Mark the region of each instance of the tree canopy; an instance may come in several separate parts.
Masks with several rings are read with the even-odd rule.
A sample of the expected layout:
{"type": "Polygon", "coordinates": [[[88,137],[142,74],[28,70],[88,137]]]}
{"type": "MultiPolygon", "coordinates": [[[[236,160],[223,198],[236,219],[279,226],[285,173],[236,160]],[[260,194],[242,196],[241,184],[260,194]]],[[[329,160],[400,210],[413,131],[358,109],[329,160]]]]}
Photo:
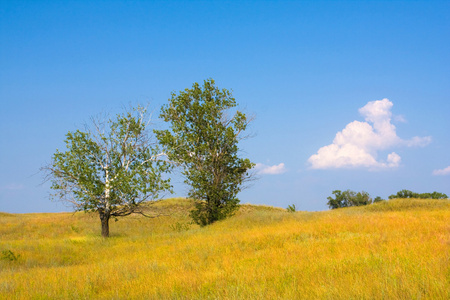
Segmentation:
{"type": "Polygon", "coordinates": [[[85,131],[68,132],[65,140],[67,151],[61,151],[57,150],[48,166],[43,168],[52,184],[52,197],[71,204],[79,211],[91,211],[98,212],[101,220],[103,237],[109,236],[109,218],[114,217],[120,217],[129,215],[133,213],[143,213],[141,205],[144,201],[157,199],[161,192],[170,190],[170,179],[164,178],[164,173],[170,170],[170,165],[162,158],[163,154],[159,151],[156,143],[151,140],[148,129],[149,118],[145,108],[138,107],[117,115],[116,119],[101,120],[93,118],[91,126],[86,126],[85,131]]]}
{"type": "Polygon", "coordinates": [[[191,212],[192,219],[201,226],[207,225],[231,215],[237,209],[239,201],[237,194],[242,188],[242,184],[250,178],[249,170],[255,165],[248,159],[239,157],[238,142],[244,138],[243,134],[249,124],[249,120],[244,113],[236,110],[232,114],[231,109],[235,108],[237,104],[230,91],[216,87],[214,80],[210,79],[204,81],[203,87],[196,83],[189,89],[172,94],[168,104],[162,107],[160,116],[170,124],[170,129],[155,131],[160,143],[164,146],[170,160],[175,162],[182,167],[182,173],[185,179],[185,183],[190,186],[189,197],[197,200],[196,209],[191,212]]]}
{"type": "Polygon", "coordinates": [[[400,198],[407,198],[428,199],[447,199],[448,197],[446,194],[437,192],[435,191],[431,193],[416,193],[405,189],[400,191],[395,194],[389,196],[389,199],[400,198]]]}
{"type": "Polygon", "coordinates": [[[327,204],[328,204],[329,208],[333,209],[345,207],[358,206],[367,205],[372,203],[372,200],[367,192],[363,191],[359,192],[355,192],[350,190],[347,190],[343,192],[339,190],[336,190],[331,193],[334,194],[335,198],[331,197],[326,198],[329,200],[327,204]]]}

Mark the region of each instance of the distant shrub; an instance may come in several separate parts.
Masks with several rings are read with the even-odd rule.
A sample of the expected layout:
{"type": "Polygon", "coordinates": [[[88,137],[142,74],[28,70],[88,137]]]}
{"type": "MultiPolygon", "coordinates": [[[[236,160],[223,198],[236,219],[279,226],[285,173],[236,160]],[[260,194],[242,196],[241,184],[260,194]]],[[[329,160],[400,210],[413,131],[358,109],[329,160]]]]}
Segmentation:
{"type": "Polygon", "coordinates": [[[437,192],[435,191],[431,193],[421,193],[421,194],[413,192],[405,189],[400,191],[395,194],[389,196],[389,199],[402,198],[407,198],[428,199],[448,199],[448,197],[446,194],[437,192]]]}
{"type": "Polygon", "coordinates": [[[355,192],[350,190],[347,190],[343,192],[339,190],[336,190],[332,192],[335,196],[335,198],[330,197],[326,198],[330,201],[326,202],[330,209],[342,208],[343,207],[360,206],[367,205],[372,203],[372,200],[367,192],[363,191],[359,192],[355,192]]]}
{"type": "Polygon", "coordinates": [[[373,199],[373,203],[377,203],[378,202],[384,201],[384,199],[383,199],[379,196],[377,196],[377,197],[373,199]]]}
{"type": "Polygon", "coordinates": [[[289,212],[295,212],[296,210],[295,204],[291,204],[293,205],[288,205],[287,210],[289,212]]]}

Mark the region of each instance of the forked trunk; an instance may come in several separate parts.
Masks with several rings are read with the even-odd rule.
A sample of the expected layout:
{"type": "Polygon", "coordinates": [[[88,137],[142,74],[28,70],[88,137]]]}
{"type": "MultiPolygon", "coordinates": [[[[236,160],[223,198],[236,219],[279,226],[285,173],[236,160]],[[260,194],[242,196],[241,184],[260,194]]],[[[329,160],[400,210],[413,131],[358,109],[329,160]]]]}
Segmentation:
{"type": "Polygon", "coordinates": [[[110,216],[109,214],[101,213],[100,214],[101,223],[102,229],[102,236],[105,237],[109,237],[109,222],[110,216]]]}

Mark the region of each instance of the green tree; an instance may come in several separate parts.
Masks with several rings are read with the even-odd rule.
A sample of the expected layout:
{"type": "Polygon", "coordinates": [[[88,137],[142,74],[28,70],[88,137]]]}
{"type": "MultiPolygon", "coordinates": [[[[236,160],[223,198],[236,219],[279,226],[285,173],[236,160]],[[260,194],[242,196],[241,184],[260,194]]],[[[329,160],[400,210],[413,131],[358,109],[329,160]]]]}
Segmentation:
{"type": "Polygon", "coordinates": [[[435,192],[431,193],[431,198],[434,199],[448,199],[448,196],[446,194],[442,193],[441,193],[434,191],[435,192]]]}
{"type": "Polygon", "coordinates": [[[389,196],[389,199],[402,198],[409,198],[430,199],[447,199],[448,197],[446,194],[437,192],[435,191],[431,193],[416,193],[405,189],[398,192],[389,196]]]}
{"type": "Polygon", "coordinates": [[[381,196],[376,196],[378,197],[374,198],[373,203],[375,203],[379,202],[384,201],[383,198],[379,197],[381,196]]]}
{"type": "Polygon", "coordinates": [[[331,193],[335,196],[334,198],[330,196],[326,198],[328,199],[327,205],[328,205],[330,209],[335,209],[348,206],[347,200],[344,194],[339,190],[335,190],[331,193]]]}
{"type": "Polygon", "coordinates": [[[419,198],[419,194],[413,192],[409,190],[403,189],[396,194],[391,195],[388,197],[389,199],[400,198],[419,198]]]}
{"type": "Polygon", "coordinates": [[[335,198],[331,197],[326,198],[328,199],[327,205],[331,209],[341,208],[344,207],[359,206],[371,204],[372,200],[367,192],[363,191],[357,193],[351,190],[347,190],[343,192],[339,190],[336,190],[331,193],[334,194],[335,198]]]}
{"type": "Polygon", "coordinates": [[[196,83],[189,89],[172,94],[168,104],[162,107],[160,117],[170,124],[170,130],[160,130],[155,132],[160,142],[164,146],[170,160],[181,166],[185,182],[190,186],[189,197],[197,200],[195,208],[191,213],[191,217],[199,225],[204,226],[232,215],[238,207],[239,201],[237,194],[242,188],[242,184],[251,178],[249,171],[254,165],[250,160],[238,156],[238,142],[247,136],[242,136],[248,125],[249,120],[244,113],[234,110],[234,114],[229,111],[236,107],[236,101],[229,90],[216,88],[214,80],[210,79],[204,81],[203,87],[196,83]]]}
{"type": "Polygon", "coordinates": [[[105,120],[92,119],[92,126],[87,126],[85,131],[68,132],[65,140],[67,151],[61,152],[57,149],[50,164],[43,168],[46,173],[47,179],[51,181],[52,197],[73,205],[76,211],[86,211],[98,212],[101,222],[102,236],[109,237],[109,221],[111,217],[121,217],[136,213],[144,214],[141,204],[145,201],[157,199],[160,192],[171,190],[170,179],[164,178],[164,173],[170,170],[170,165],[162,158],[163,154],[158,151],[157,144],[150,139],[148,128],[148,115],[143,107],[137,107],[119,115],[114,119],[105,120]]]}
{"type": "Polygon", "coordinates": [[[363,191],[355,193],[356,192],[353,192],[351,193],[350,200],[351,205],[349,206],[360,206],[367,205],[372,203],[372,200],[368,193],[364,191],[363,191]]]}

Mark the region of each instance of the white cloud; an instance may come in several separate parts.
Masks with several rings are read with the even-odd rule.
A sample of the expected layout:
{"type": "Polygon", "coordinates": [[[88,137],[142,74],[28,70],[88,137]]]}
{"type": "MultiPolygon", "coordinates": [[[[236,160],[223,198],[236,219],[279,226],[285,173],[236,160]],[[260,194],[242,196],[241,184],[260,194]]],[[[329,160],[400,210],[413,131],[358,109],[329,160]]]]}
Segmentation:
{"type": "Polygon", "coordinates": [[[269,166],[265,165],[261,163],[256,163],[255,168],[258,174],[264,174],[275,175],[285,173],[287,170],[284,163],[281,163],[277,165],[269,166]]]}
{"type": "Polygon", "coordinates": [[[368,102],[364,107],[359,109],[359,113],[364,117],[366,122],[354,121],[350,123],[341,131],[336,134],[332,144],[320,148],[317,153],[311,156],[308,161],[313,169],[344,168],[364,167],[372,169],[389,168],[394,168],[399,166],[401,158],[396,152],[389,153],[386,160],[377,160],[377,153],[382,150],[386,150],[395,146],[427,146],[431,141],[431,137],[415,137],[410,140],[404,140],[397,136],[396,128],[391,122],[392,115],[391,110],[393,103],[387,99],[368,102]]]}
{"type": "Polygon", "coordinates": [[[434,170],[433,173],[433,175],[450,175],[450,166],[447,167],[443,169],[434,170]]]}
{"type": "Polygon", "coordinates": [[[409,147],[415,146],[424,147],[431,143],[431,138],[430,136],[424,137],[418,137],[416,136],[409,140],[403,141],[401,141],[409,147]]]}
{"type": "Polygon", "coordinates": [[[407,122],[406,118],[402,115],[398,115],[394,116],[394,121],[402,123],[407,123],[407,122]]]}

